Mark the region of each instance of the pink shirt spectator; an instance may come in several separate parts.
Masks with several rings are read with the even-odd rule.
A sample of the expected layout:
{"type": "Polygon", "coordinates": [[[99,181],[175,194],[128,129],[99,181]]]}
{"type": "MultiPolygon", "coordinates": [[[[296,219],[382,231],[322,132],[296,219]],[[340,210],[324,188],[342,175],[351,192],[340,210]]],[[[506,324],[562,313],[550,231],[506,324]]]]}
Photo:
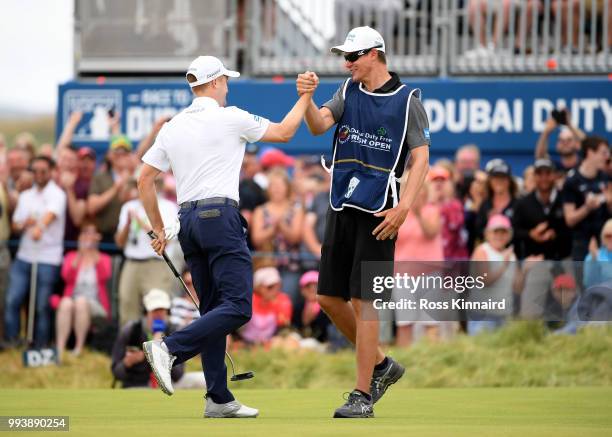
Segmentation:
{"type": "MultiPolygon", "coordinates": [[[[110,305],[106,287],[106,283],[112,274],[111,259],[109,255],[100,252],[98,261],[96,265],[96,273],[98,285],[98,300],[106,312],[109,319],[111,316],[110,305]]],[[[79,271],[79,265],[75,264],[78,253],[77,251],[71,251],[65,255],[62,267],[61,274],[65,282],[64,297],[71,297],[74,291],[79,271]]]]}
{"type": "MultiPolygon", "coordinates": [[[[411,210],[408,214],[404,223],[399,230],[396,243],[395,256],[395,261],[440,261],[444,260],[443,242],[441,232],[432,239],[426,238],[424,234],[418,219],[411,210]]],[[[421,208],[421,215],[424,220],[427,220],[428,216],[439,214],[439,207],[428,203],[421,208]]]]}

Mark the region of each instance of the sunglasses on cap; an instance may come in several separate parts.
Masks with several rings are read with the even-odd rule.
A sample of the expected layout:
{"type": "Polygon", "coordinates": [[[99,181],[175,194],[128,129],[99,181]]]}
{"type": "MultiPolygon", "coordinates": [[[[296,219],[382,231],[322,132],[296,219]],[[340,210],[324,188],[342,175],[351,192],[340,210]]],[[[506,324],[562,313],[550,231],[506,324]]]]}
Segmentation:
{"type": "Polygon", "coordinates": [[[360,57],[370,52],[372,49],[377,48],[381,48],[382,46],[380,43],[379,45],[372,47],[368,49],[364,49],[359,51],[349,53],[345,53],[344,56],[345,61],[349,62],[353,62],[357,61],[360,57]]]}

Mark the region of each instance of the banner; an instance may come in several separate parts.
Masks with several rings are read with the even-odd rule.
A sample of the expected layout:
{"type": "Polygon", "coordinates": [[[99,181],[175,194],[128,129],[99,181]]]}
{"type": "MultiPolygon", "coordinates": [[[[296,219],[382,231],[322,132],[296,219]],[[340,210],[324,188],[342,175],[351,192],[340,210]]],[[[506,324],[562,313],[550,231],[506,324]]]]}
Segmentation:
{"type": "MultiPolygon", "coordinates": [[[[519,168],[532,162],[536,140],[553,108],[568,108],[574,124],[588,133],[595,133],[606,136],[612,131],[612,83],[607,79],[473,80],[419,80],[403,79],[408,86],[422,89],[424,106],[429,118],[433,157],[451,156],[460,145],[472,143],[480,147],[485,159],[497,156],[504,157],[519,168]]],[[[85,112],[74,136],[75,145],[91,145],[101,153],[108,147],[109,130],[107,113],[109,109],[121,113],[121,128],[135,143],[143,138],[158,118],[176,113],[189,104],[192,98],[189,87],[183,82],[106,82],[102,84],[71,82],[60,86],[57,125],[58,136],[70,113],[77,110],[85,112]]],[[[259,80],[230,81],[227,105],[234,105],[250,112],[280,122],[296,101],[295,83],[292,78],[281,81],[259,80]]],[[[289,154],[330,154],[333,129],[319,137],[311,136],[304,124],[290,143],[282,146],[289,154]]],[[[341,79],[322,81],[315,95],[315,103],[320,106],[329,99],[341,84],[341,79]]],[[[554,149],[556,133],[551,138],[550,149],[554,149]]]]}

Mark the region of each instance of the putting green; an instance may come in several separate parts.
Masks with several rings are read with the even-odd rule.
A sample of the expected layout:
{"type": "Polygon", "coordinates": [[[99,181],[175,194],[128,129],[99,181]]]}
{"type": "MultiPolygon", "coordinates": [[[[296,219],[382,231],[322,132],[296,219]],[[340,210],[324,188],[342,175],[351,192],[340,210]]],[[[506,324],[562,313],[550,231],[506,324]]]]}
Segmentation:
{"type": "Polygon", "coordinates": [[[281,390],[235,390],[236,395],[242,402],[260,409],[260,417],[256,419],[202,419],[203,399],[200,391],[180,391],[171,397],[149,390],[0,390],[0,415],[69,415],[71,434],[81,436],[185,436],[189,435],[228,436],[240,435],[276,437],[310,435],[350,436],[375,434],[386,437],[394,435],[413,436],[510,436],[593,436],[612,435],[612,388],[583,387],[565,388],[489,388],[467,389],[404,389],[393,387],[375,409],[376,418],[360,420],[330,419],[333,409],[342,403],[342,394],[336,390],[305,389],[281,390]]]}

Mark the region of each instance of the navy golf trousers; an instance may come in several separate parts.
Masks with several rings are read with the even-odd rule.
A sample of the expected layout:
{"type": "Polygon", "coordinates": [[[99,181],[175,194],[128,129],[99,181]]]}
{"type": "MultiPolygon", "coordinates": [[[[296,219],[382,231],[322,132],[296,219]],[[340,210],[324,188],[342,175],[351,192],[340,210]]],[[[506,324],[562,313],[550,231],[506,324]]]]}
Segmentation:
{"type": "Polygon", "coordinates": [[[201,317],[183,329],[176,332],[166,338],[165,343],[171,353],[177,357],[176,363],[183,362],[200,353],[207,386],[207,394],[215,403],[226,403],[235,399],[227,387],[227,369],[225,362],[226,336],[250,320],[252,312],[252,260],[246,242],[246,221],[241,215],[236,207],[228,205],[214,205],[198,206],[194,203],[190,208],[181,207],[180,214],[181,229],[178,237],[188,266],[192,274],[193,283],[199,297],[201,317]]]}

